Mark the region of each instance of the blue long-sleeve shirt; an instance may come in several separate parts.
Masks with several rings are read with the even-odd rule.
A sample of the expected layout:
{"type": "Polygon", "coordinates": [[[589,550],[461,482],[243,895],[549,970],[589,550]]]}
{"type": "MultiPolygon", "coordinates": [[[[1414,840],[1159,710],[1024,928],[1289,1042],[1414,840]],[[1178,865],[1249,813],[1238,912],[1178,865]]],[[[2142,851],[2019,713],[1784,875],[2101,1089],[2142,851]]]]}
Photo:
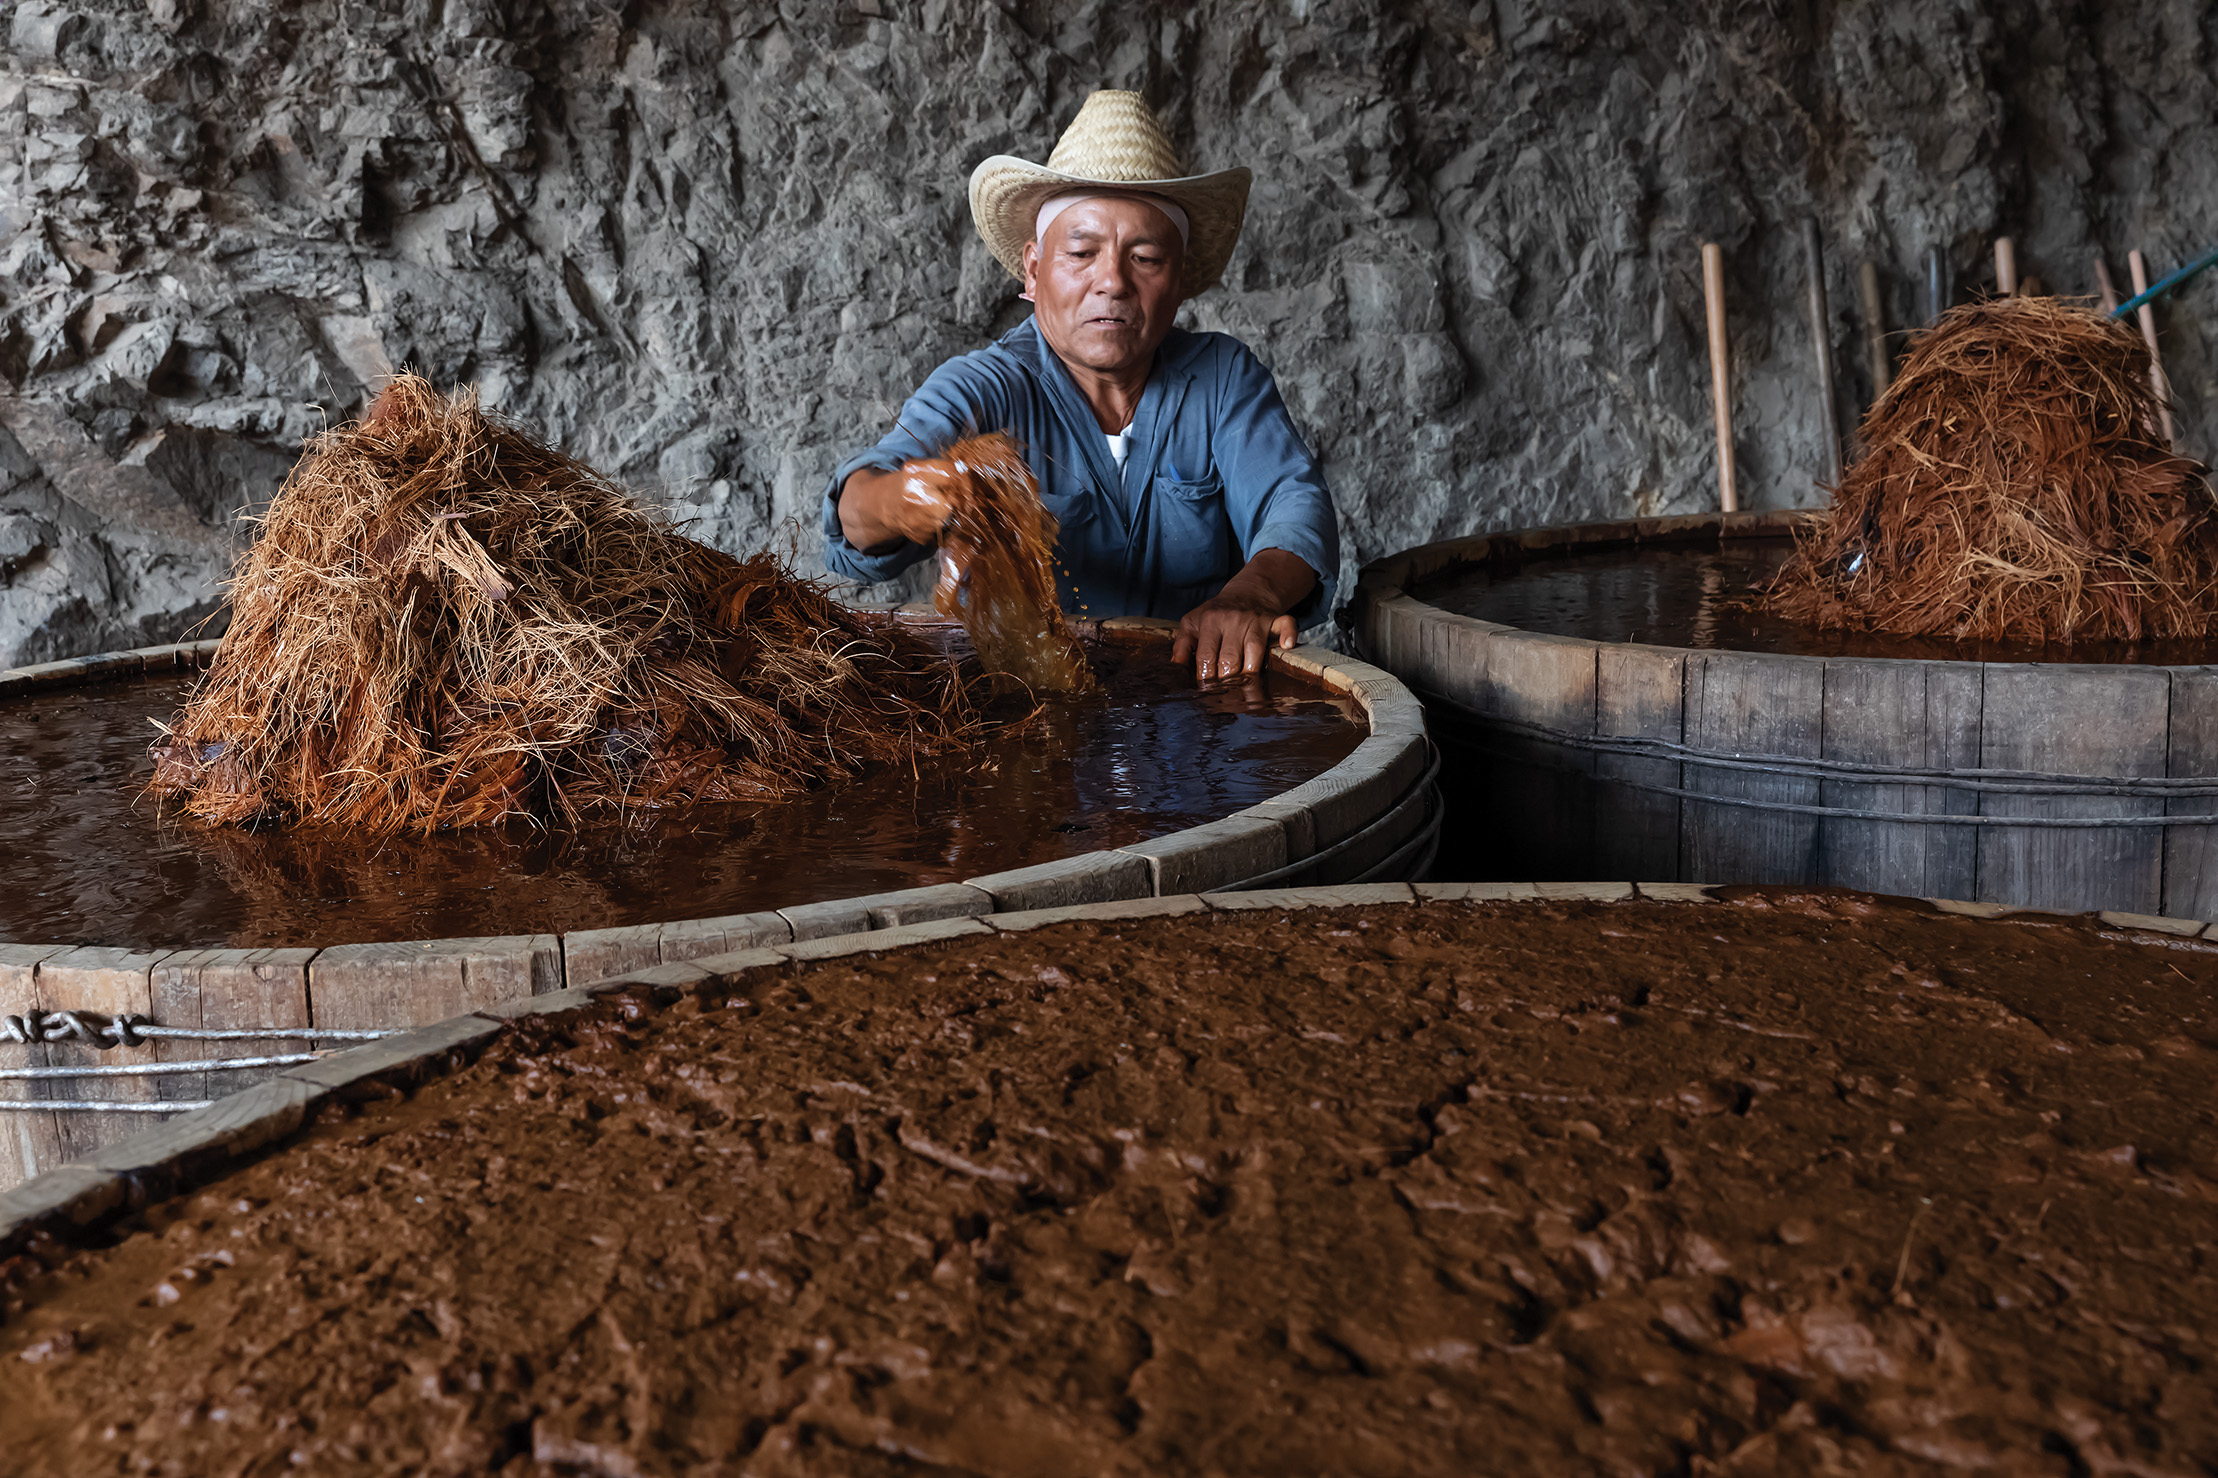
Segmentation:
{"type": "Polygon", "coordinates": [[[929,547],[908,541],[877,554],[857,550],[842,534],[836,499],[848,476],[861,467],[890,472],[909,459],[939,456],[952,441],[977,432],[1010,431],[1024,448],[1047,508],[1058,519],[1063,608],[1074,615],[1178,617],[1214,595],[1258,549],[1279,548],[1302,558],[1319,575],[1319,587],[1292,612],[1305,625],[1329,613],[1339,556],[1335,513],[1321,473],[1290,419],[1271,374],[1243,344],[1226,334],[1173,331],[1162,344],[1128,433],[1128,456],[1121,475],[1093,413],[1066,369],[1029,319],[989,347],[943,363],[905,404],[895,429],[874,446],[846,458],[833,473],[822,502],[827,565],[838,574],[864,582],[887,581],[928,555],[929,547]]]}

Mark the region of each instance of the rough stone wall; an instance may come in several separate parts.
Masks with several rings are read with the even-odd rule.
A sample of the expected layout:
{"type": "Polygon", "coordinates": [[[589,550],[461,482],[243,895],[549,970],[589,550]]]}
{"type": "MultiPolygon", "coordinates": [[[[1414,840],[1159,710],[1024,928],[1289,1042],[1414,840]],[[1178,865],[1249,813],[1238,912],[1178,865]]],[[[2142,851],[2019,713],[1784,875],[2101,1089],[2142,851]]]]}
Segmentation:
{"type": "MultiPolygon", "coordinates": [[[[0,664],[170,635],[209,610],[247,508],[270,495],[303,434],[359,410],[366,385],[392,364],[464,381],[737,549],[790,537],[813,564],[815,497],[835,457],[878,432],[929,368],[1018,321],[1025,308],[970,229],[963,183],[989,152],[1043,156],[1088,89],[1143,88],[1199,167],[1251,164],[1259,181],[1227,286],[1190,306],[1192,322],[1241,334],[1272,365],[1340,500],[1348,563],[1464,531],[1709,507],[1715,490],[1697,244],[1727,249],[1743,499],[1756,507],[1812,502],[1821,455],[1798,226],[1813,212],[1824,226],[1843,423],[1868,400],[1853,264],[1868,255],[1886,272],[1890,328],[1913,324],[1925,249],[1946,247],[1960,293],[1991,285],[1990,238],[2014,234],[2023,268],[2059,291],[2088,292],[2098,245],[2121,280],[2133,245],[2163,270],[2218,242],[2218,12],[2193,0],[2033,3],[2028,0],[1524,0],[1366,5],[1337,0],[797,0],[723,5],[572,0],[0,0],[0,375],[0,664]]],[[[2161,313],[2186,447],[2218,452],[2218,273],[2161,313]]]]}

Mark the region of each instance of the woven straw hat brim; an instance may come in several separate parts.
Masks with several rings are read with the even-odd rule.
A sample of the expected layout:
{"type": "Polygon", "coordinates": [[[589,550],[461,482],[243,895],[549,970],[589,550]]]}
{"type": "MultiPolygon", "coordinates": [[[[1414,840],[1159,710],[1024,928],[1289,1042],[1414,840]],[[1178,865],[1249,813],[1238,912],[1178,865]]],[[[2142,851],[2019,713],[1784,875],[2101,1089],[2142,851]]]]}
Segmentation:
{"type": "Polygon", "coordinates": [[[1184,294],[1190,297],[1218,284],[1238,241],[1252,179],[1251,171],[1242,167],[1209,174],[1157,180],[1109,180],[1066,173],[1012,156],[998,155],[984,160],[972,173],[968,187],[976,230],[1009,273],[1022,279],[1024,247],[1032,240],[1039,208],[1055,195],[1084,191],[1159,195],[1179,205],[1189,216],[1190,237],[1185,250],[1181,275],[1184,294]]]}

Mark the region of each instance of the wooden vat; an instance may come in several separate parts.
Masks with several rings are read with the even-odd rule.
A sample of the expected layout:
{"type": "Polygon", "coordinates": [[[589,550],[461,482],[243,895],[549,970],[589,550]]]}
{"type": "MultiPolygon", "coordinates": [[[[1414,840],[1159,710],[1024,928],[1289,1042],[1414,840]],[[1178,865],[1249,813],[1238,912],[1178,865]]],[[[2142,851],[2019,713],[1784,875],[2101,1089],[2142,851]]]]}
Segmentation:
{"type": "MultiPolygon", "coordinates": [[[[1150,840],[944,884],[850,897],[808,900],[752,913],[553,933],[261,949],[123,949],[0,939],[0,1189],[122,1141],[151,1121],[297,1069],[311,1053],[647,968],[867,931],[1025,910],[1263,886],[1407,880],[1425,875],[1440,820],[1433,756],[1417,701],[1387,672],[1326,649],[1299,648],[1270,655],[1275,668],[1354,699],[1369,731],[1346,758],[1316,778],[1234,814],[1150,840]],[[95,1069],[95,1076],[27,1078],[9,1069],[95,1069]],[[145,1034],[134,1021],[195,1035],[145,1034]],[[183,1070],[145,1074],[147,1064],[175,1064],[183,1070]]],[[[206,662],[215,642],[104,654],[0,673],[0,697],[206,662]]],[[[1168,641],[1169,623],[1135,620],[1100,623],[1106,639],[1168,641]]]]}
{"type": "Polygon", "coordinates": [[[1352,614],[1360,650],[1420,694],[1444,754],[1443,874],[1490,878],[1580,879],[1626,877],[1704,883],[1810,883],[2028,907],[2209,917],[2218,903],[2218,666],[1965,661],[1796,655],[1601,641],[1536,632],[1452,613],[1409,592],[1442,587],[1462,568],[1555,551],[1712,546],[1791,533],[1796,514],[1763,512],[1609,523],[1445,541],[1379,561],[1363,571],[1352,614]]]}

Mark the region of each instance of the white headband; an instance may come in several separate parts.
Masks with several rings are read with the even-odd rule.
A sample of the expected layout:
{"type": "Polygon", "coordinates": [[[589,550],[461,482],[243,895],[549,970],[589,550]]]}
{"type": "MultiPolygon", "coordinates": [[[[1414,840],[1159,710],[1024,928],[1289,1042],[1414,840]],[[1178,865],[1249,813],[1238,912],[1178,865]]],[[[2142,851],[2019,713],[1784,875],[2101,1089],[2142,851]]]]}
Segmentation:
{"type": "Polygon", "coordinates": [[[1190,222],[1187,214],[1181,207],[1165,198],[1144,192],[1109,192],[1097,190],[1063,194],[1050,199],[1042,205],[1036,220],[1034,241],[1043,241],[1048,227],[1059,214],[1070,207],[1086,200],[1100,198],[1137,198],[1161,211],[1177,230],[1184,244],[1190,244],[1190,222]]]}

